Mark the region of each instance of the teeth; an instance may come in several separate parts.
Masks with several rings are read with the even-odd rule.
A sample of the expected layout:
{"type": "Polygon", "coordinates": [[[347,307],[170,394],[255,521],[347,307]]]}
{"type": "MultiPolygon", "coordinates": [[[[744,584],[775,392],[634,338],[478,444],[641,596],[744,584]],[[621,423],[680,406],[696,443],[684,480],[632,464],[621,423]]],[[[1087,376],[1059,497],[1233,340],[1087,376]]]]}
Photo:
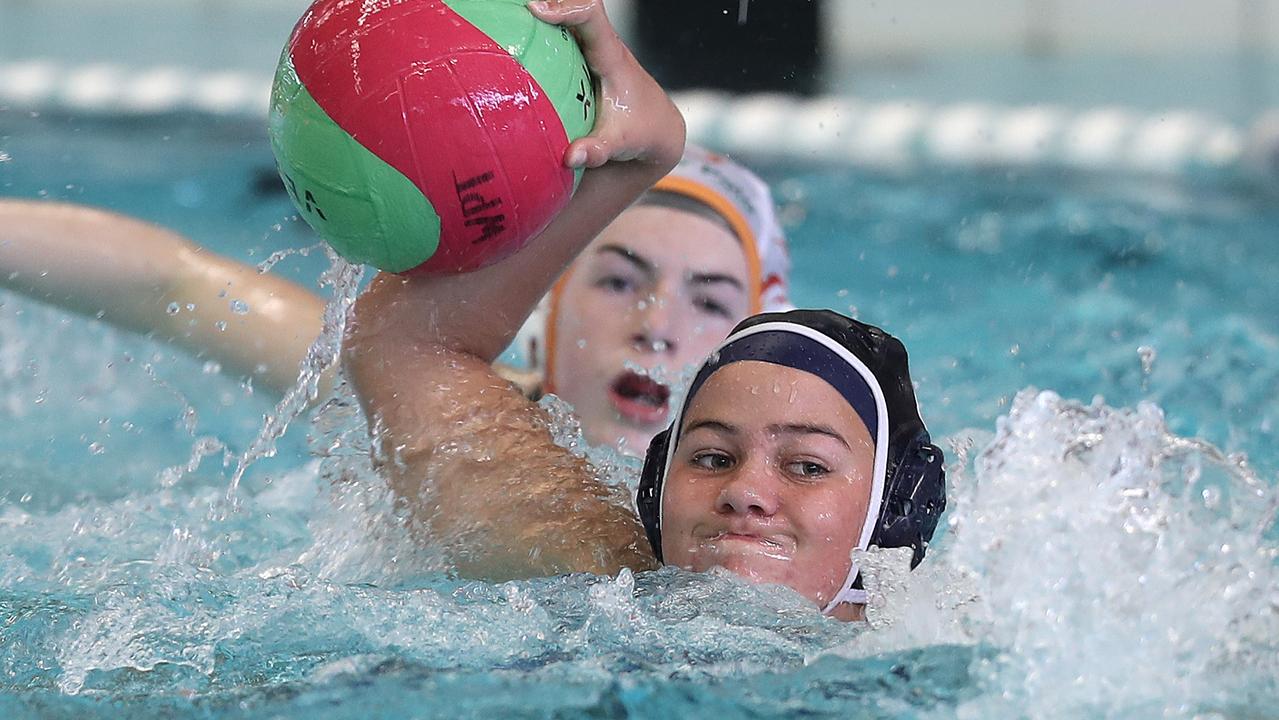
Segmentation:
{"type": "Polygon", "coordinates": [[[615,387],[619,395],[628,399],[637,400],[654,407],[661,407],[665,405],[668,393],[664,392],[664,387],[639,376],[628,376],[617,383],[615,387]]]}

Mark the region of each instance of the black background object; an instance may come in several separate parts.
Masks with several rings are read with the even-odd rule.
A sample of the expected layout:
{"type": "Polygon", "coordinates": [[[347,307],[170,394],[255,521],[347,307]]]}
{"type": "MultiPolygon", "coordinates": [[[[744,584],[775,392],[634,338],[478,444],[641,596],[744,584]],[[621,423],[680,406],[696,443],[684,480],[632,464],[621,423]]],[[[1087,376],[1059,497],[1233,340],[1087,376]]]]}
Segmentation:
{"type": "Polygon", "coordinates": [[[675,0],[638,0],[634,1],[636,54],[644,65],[667,90],[692,89],[718,89],[737,93],[773,91],[810,95],[819,90],[822,55],[820,23],[821,0],[675,0]]]}

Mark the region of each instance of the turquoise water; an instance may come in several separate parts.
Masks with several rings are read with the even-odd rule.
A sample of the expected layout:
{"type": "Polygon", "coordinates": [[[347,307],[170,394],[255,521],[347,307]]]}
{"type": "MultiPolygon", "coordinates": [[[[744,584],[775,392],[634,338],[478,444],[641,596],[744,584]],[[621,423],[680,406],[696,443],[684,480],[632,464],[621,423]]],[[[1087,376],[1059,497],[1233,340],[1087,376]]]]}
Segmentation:
{"type": "MultiPolygon", "coordinates": [[[[0,564],[0,716],[657,717],[712,713],[719,717],[1264,717],[1279,714],[1279,530],[1274,526],[1279,468],[1279,248],[1279,206],[1258,189],[1192,182],[1158,186],[1132,179],[964,173],[890,178],[832,167],[762,167],[783,201],[794,250],[797,304],[834,307],[887,327],[907,339],[925,416],[952,456],[953,503],[943,541],[917,573],[905,574],[887,552],[866,558],[873,601],[870,629],[828,622],[787,591],[675,571],[611,578],[580,576],[501,584],[457,581],[399,533],[377,481],[365,470],[363,424],[343,394],[292,425],[275,458],[253,464],[232,501],[226,494],[238,457],[253,441],[273,401],[203,361],[11,295],[0,294],[0,564]]],[[[154,219],[238,259],[258,263],[278,249],[315,244],[283,195],[271,190],[269,152],[257,126],[178,117],[131,123],[0,114],[0,195],[76,200],[154,219]]],[[[312,284],[328,264],[319,251],[284,259],[275,270],[312,284]]]]}

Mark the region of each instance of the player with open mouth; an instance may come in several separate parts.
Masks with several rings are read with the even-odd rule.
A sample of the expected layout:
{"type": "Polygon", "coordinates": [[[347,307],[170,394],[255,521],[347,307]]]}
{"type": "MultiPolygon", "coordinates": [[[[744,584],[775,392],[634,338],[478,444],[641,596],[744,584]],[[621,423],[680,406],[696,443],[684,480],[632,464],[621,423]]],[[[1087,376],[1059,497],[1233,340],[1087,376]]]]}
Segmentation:
{"type": "Polygon", "coordinates": [[[788,310],[789,254],[768,186],[750,171],[725,157],[689,145],[677,167],[607,226],[575,261],[525,325],[516,344],[542,383],[540,391],[553,392],[572,404],[590,443],[617,447],[630,454],[640,455],[669,418],[671,391],[687,381],[686,374],[741,320],[754,312],[788,310]]]}

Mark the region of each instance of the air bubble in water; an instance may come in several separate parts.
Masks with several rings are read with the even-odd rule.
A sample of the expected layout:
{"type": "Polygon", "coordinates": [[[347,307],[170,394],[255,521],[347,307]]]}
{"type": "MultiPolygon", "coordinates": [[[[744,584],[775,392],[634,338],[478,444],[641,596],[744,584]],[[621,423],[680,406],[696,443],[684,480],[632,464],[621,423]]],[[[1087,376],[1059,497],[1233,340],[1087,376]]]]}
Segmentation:
{"type": "Polygon", "coordinates": [[[249,311],[249,307],[247,303],[242,300],[236,299],[229,304],[232,312],[238,315],[246,315],[249,311]]]}
{"type": "Polygon", "coordinates": [[[105,452],[105,448],[103,444],[98,442],[92,442],[88,447],[90,454],[95,455],[100,455],[105,452]]]}
{"type": "Polygon", "coordinates": [[[170,302],[166,308],[166,313],[171,316],[177,315],[181,311],[180,305],[176,302],[170,302]]]}
{"type": "Polygon", "coordinates": [[[220,331],[225,331],[227,328],[227,322],[220,320],[215,322],[215,328],[220,331]]]}

